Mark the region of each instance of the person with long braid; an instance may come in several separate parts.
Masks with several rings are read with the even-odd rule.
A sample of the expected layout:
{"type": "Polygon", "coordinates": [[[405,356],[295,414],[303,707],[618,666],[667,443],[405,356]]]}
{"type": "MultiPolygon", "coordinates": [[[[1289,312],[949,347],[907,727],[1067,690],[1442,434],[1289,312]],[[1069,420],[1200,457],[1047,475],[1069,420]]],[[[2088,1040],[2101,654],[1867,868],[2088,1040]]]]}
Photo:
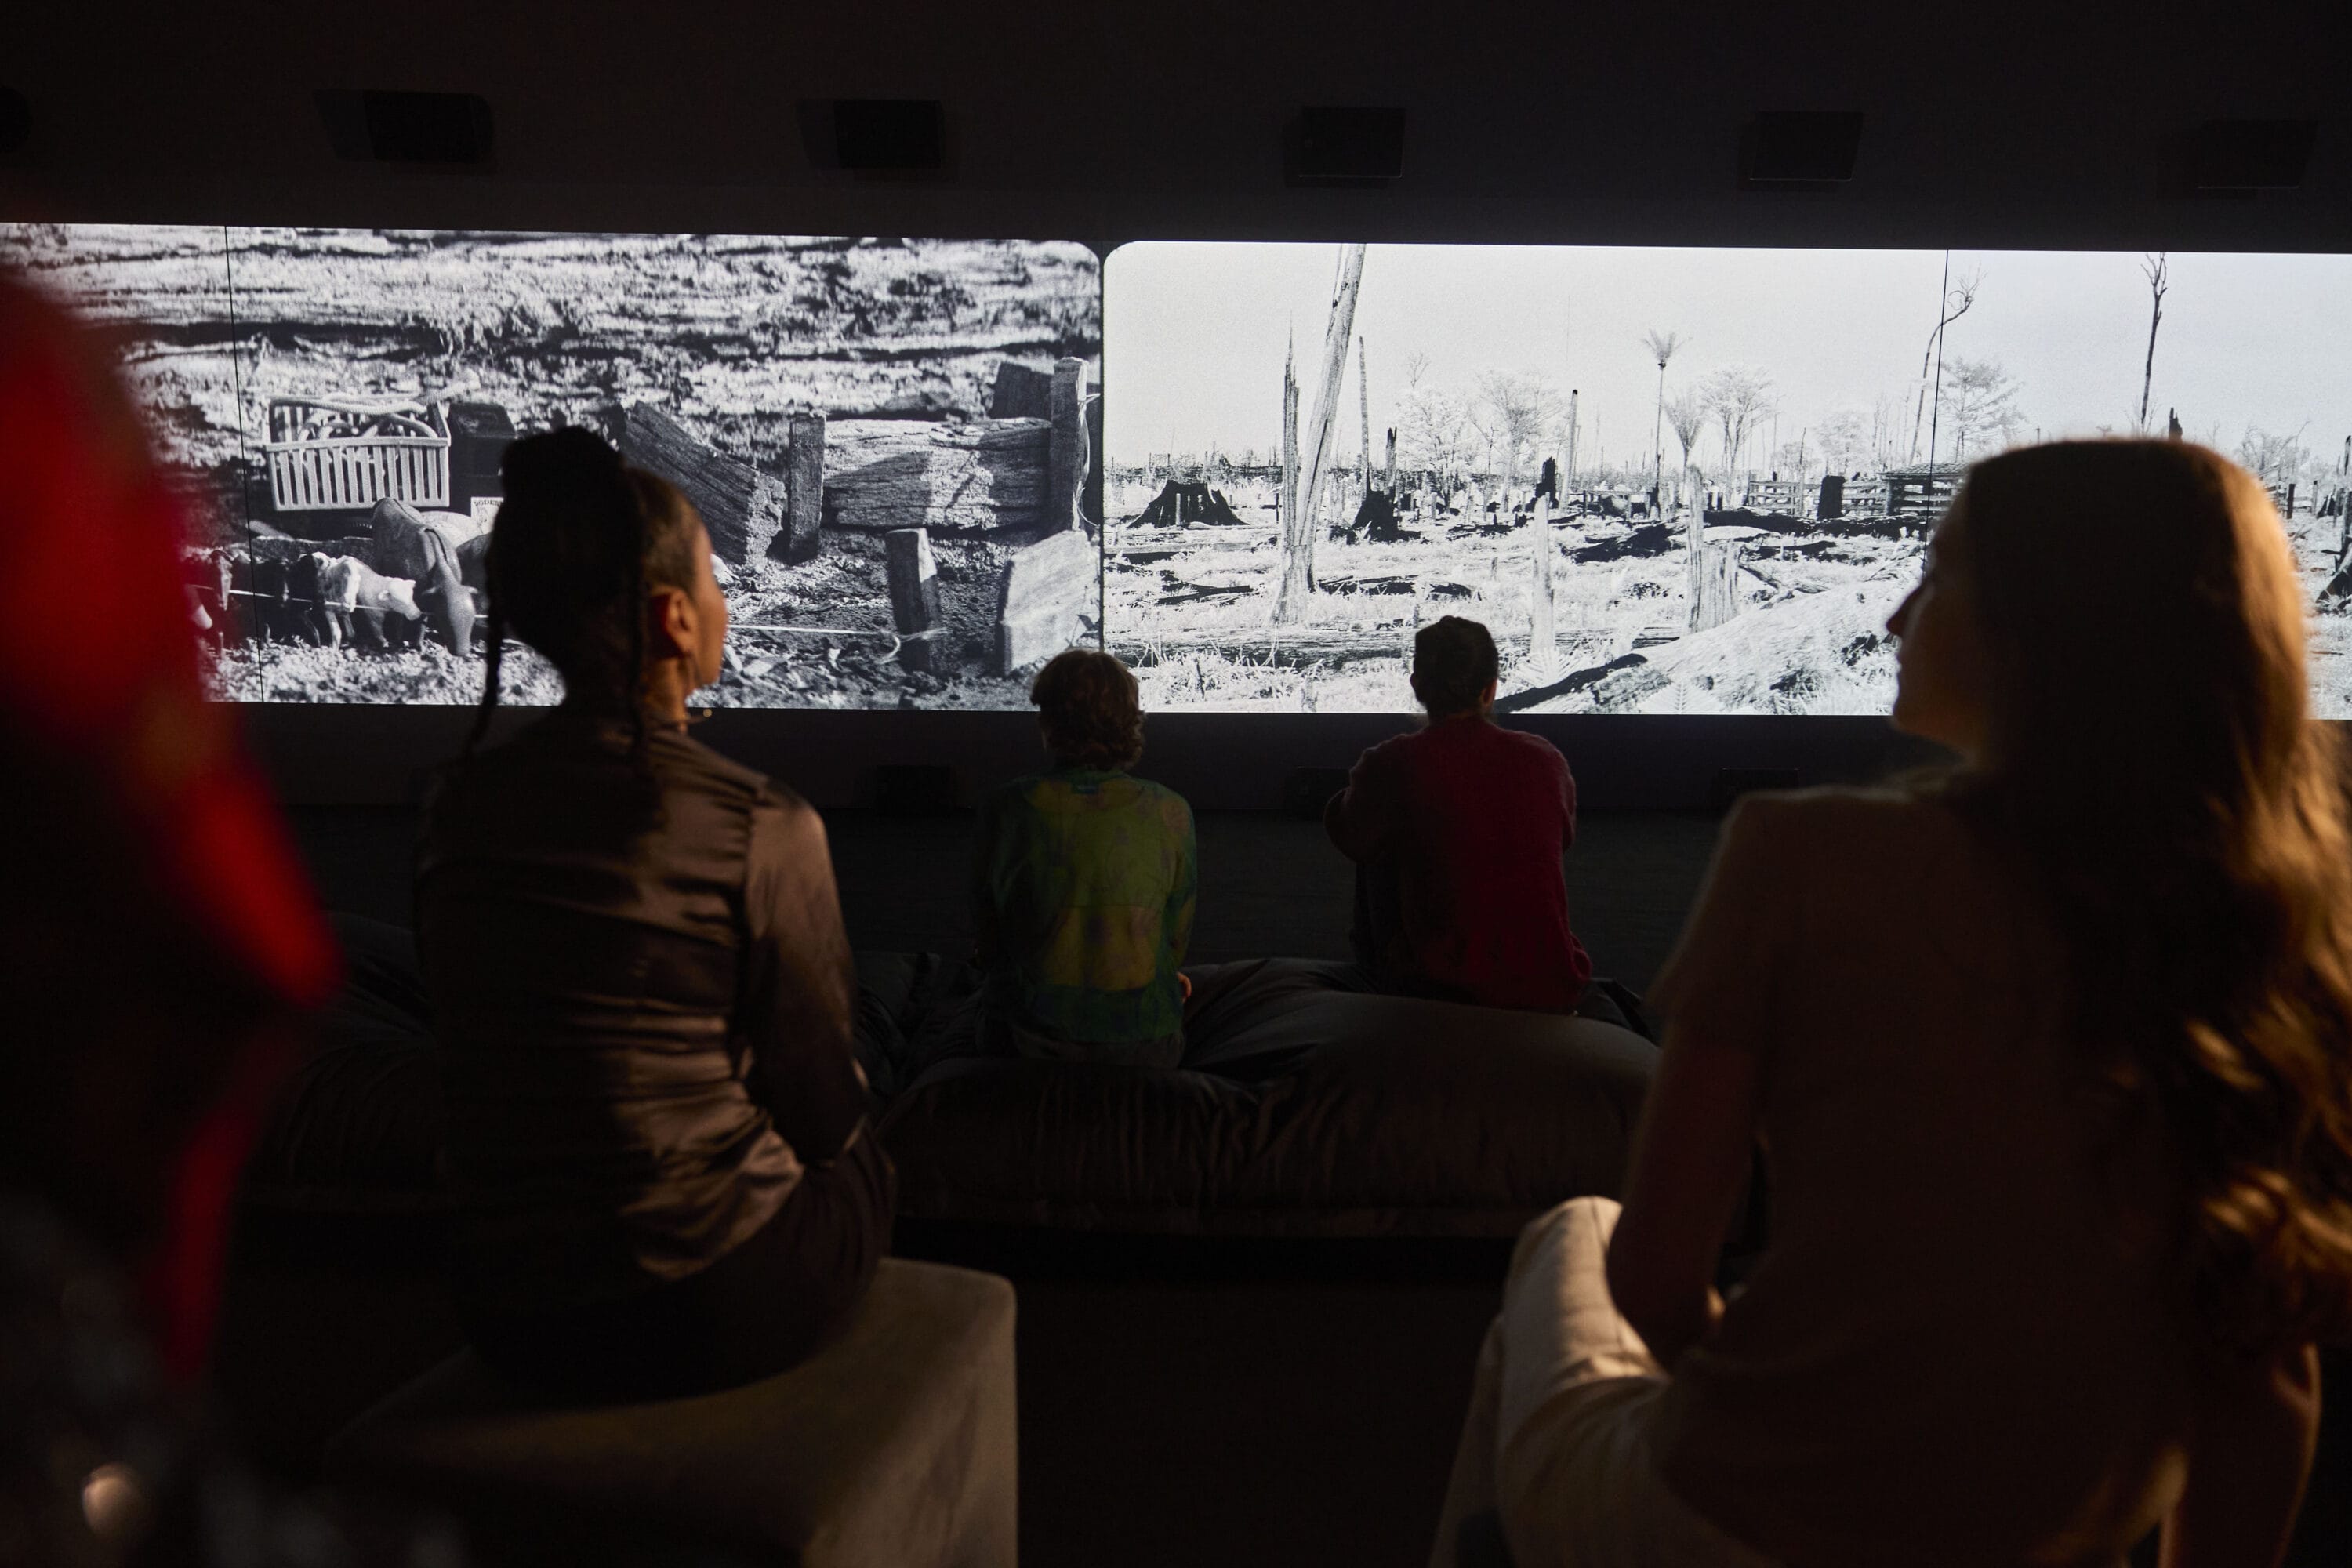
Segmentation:
{"type": "Polygon", "coordinates": [[[867,1125],[868,1095],[849,1043],[855,984],[822,820],[801,797],[690,740],[686,699],[719,676],[728,616],[703,523],[679,492],[585,430],[563,429],[514,442],[504,458],[505,495],[488,544],[488,668],[481,715],[466,756],[437,777],[428,805],[415,881],[420,955],[444,1050],[448,1173],[463,1206],[455,1269],[470,1338],[486,1358],[523,1383],[588,1395],[656,1397],[731,1386],[785,1370],[813,1352],[856,1305],[888,1243],[895,1179],[867,1125]],[[564,679],[565,701],[504,745],[478,750],[499,697],[502,641],[510,634],[548,658],[564,679]]]}

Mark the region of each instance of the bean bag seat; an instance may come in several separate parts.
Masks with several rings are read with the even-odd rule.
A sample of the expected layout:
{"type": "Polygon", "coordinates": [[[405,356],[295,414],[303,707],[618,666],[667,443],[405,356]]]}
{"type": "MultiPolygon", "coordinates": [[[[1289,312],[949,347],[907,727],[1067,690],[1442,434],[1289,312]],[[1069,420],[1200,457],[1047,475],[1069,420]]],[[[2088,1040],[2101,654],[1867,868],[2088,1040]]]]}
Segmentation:
{"type": "Polygon", "coordinates": [[[1372,994],[1343,965],[1269,958],[1193,968],[1185,1058],[1175,1071],[983,1057],[971,1045],[971,1002],[931,1000],[930,1016],[898,1019],[901,1037],[932,1036],[931,1058],[898,1091],[879,1131],[900,1173],[900,1214],[925,1218],[1157,1235],[1509,1237],[1537,1214],[1573,1195],[1617,1195],[1657,1048],[1629,1030],[1597,1021],[1372,994]]]}
{"type": "Polygon", "coordinates": [[[736,1389],[687,1399],[607,1406],[554,1405],[514,1390],[469,1351],[451,1358],[356,1420],[328,1445],[326,1472],[331,1480],[405,1495],[458,1512],[499,1560],[565,1563],[719,1562],[844,1568],[1010,1568],[1015,1560],[1017,1463],[1013,1287],[994,1275],[887,1258],[848,1328],[792,1372],[736,1389]]]}

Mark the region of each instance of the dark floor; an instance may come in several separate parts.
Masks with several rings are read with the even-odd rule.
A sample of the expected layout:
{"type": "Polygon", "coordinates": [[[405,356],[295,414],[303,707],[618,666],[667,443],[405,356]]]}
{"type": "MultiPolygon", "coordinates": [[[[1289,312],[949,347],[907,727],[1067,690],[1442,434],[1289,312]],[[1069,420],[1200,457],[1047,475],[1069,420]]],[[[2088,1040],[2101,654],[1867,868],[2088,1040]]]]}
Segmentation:
{"type": "MultiPolygon", "coordinates": [[[[1222,1256],[1204,1271],[1152,1266],[1066,1269],[975,1258],[1015,1274],[1022,1286],[1023,1559],[1035,1568],[1324,1563],[1403,1565],[1423,1562],[1479,1332],[1491,1310],[1500,1259],[1335,1279],[1318,1268],[1242,1268],[1222,1256]]],[[[1272,814],[1205,814],[1199,821],[1201,896],[1192,957],[1204,963],[1265,954],[1342,956],[1352,877],[1314,821],[1272,814]]],[[[1666,956],[1704,875],[1718,824],[1706,816],[1589,816],[1566,865],[1573,921],[1601,973],[1644,989],[1666,956]]],[[[827,814],[845,914],[855,946],[963,952],[971,938],[966,888],[972,817],[827,814]]],[[[297,837],[330,907],[401,924],[409,923],[408,855],[414,815],[402,808],[316,808],[293,811],[297,837]]],[[[2352,1432],[2329,1423],[2289,1568],[2352,1561],[2352,1432]]],[[[908,1234],[912,1251],[955,1257],[965,1248],[908,1234]]],[[[2341,1386],[2352,1366],[2332,1355],[2328,1381],[2341,1386]]]]}
{"type": "MultiPolygon", "coordinates": [[[[1409,1568],[1426,1560],[1479,1341],[1496,1307],[1507,1244],[1214,1244],[1164,1238],[1016,1237],[908,1224],[897,1250],[1005,1272],[1017,1282],[1023,1561],[1033,1568],[1192,1568],[1348,1563],[1364,1568],[1409,1568]]],[[[1325,841],[1319,821],[1271,814],[1205,814],[1198,822],[1201,888],[1192,957],[1205,963],[1264,954],[1344,957],[1353,870],[1325,841]]],[[[1705,816],[1591,816],[1566,863],[1574,921],[1601,972],[1642,988],[1666,955],[1706,867],[1717,824],[1705,816]]],[[[861,948],[968,952],[971,816],[828,816],[844,912],[853,942],[861,948]]],[[[412,814],[404,810],[306,808],[292,813],[299,843],[331,908],[405,925],[412,814]]],[[[406,1276],[348,1287],[340,1272],[286,1267],[247,1270],[225,1360],[249,1373],[307,1300],[330,1319],[313,1333],[358,1341],[338,1323],[362,1320],[336,1291],[392,1289],[406,1276]]],[[[248,1420],[290,1455],[315,1446],[341,1408],[400,1380],[379,1363],[406,1347],[366,1342],[309,1356],[344,1383],[295,1409],[255,1411],[248,1420]]]]}

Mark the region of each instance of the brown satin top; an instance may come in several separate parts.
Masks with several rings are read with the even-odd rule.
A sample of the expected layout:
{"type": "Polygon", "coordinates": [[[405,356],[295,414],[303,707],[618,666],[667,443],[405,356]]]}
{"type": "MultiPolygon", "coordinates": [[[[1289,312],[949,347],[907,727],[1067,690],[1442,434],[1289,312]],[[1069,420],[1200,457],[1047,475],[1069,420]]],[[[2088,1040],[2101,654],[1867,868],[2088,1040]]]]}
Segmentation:
{"type": "Polygon", "coordinates": [[[562,709],[513,741],[445,771],[430,794],[415,871],[419,950],[443,1050],[448,1114],[446,1172],[463,1206],[457,1238],[459,1283],[473,1311],[521,1315],[619,1298],[694,1273],[744,1242],[786,1204],[808,1163],[839,1152],[866,1111],[848,1039],[854,984],[827,864],[822,834],[799,797],[670,730],[651,733],[645,764],[633,763],[622,726],[562,709]]]}

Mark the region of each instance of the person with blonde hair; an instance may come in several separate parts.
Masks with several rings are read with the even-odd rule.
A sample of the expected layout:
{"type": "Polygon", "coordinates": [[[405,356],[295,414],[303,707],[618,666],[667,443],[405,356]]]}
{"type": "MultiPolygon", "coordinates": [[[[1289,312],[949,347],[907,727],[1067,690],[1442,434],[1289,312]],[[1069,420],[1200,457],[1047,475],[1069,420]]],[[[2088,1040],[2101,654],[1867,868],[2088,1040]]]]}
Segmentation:
{"type": "Polygon", "coordinates": [[[1622,1203],[1577,1199],[1526,1230],[1485,1348],[1434,1559],[1494,1517],[1516,1564],[2115,1564],[2157,1528],[2168,1568],[2279,1562],[2288,1542],[2316,1438],[2319,1342],[2352,1330],[2352,848],[2337,741],[2309,721],[2302,590],[2282,525],[2257,481],[2211,451],[2172,441],[2108,441],[2034,447],[1976,466],[1933,539],[1924,576],[1888,623],[1901,645],[1894,723],[1957,754],[1949,770],[1898,788],[1750,796],[1728,818],[1706,888],[1655,994],[1670,1023],[1622,1203]],[[1718,1250],[1759,1141],[1772,1180],[1772,1233],[1759,1264],[1727,1300],[1713,1288],[1718,1250]]]}
{"type": "Polygon", "coordinates": [[[1013,781],[997,790],[982,808],[974,876],[977,959],[984,978],[982,1034],[993,1051],[1049,1059],[1092,1059],[1150,1067],[1173,1067],[1182,1055],[1182,1005],[1191,987],[1180,970],[1194,920],[1196,844],[1191,808],[1175,792],[1128,774],[1142,752],[1142,724],[1136,678],[1114,655],[1074,647],[1046,662],[1032,687],[1051,772],[1013,781]]]}

